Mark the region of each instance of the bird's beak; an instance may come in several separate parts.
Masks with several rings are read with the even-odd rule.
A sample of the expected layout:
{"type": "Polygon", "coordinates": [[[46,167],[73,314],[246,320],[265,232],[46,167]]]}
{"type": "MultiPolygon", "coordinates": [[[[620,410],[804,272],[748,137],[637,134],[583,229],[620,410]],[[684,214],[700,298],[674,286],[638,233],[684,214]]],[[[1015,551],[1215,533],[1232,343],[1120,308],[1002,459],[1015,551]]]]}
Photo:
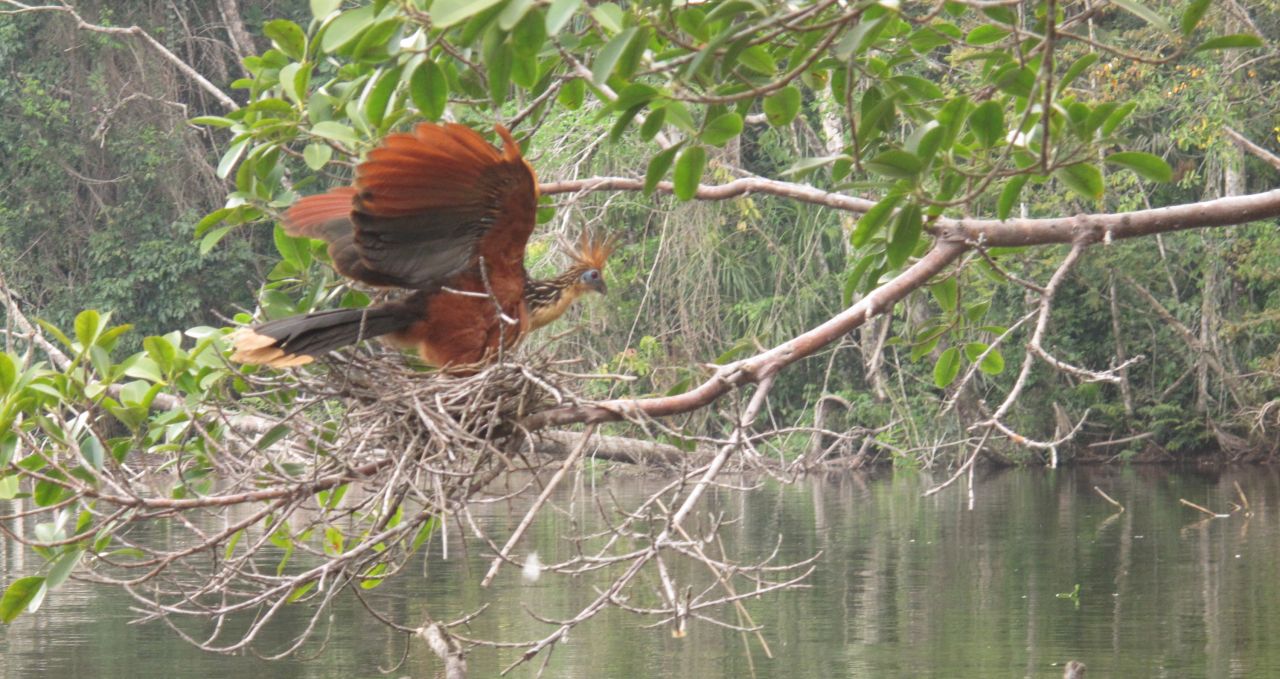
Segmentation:
{"type": "Polygon", "coordinates": [[[591,289],[603,295],[607,295],[607,286],[603,278],[599,278],[591,284],[591,289]]]}

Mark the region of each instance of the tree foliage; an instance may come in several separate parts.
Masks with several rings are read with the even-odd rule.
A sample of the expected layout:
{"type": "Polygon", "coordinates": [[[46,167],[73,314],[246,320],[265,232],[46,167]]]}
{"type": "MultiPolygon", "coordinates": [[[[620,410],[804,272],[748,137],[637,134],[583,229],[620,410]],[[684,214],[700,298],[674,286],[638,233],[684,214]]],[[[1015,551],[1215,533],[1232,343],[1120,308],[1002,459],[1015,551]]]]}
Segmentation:
{"type": "MultiPolygon", "coordinates": [[[[449,517],[523,450],[525,432],[554,424],[632,420],[620,427],[688,450],[685,479],[624,520],[608,547],[562,569],[621,569],[597,600],[524,650],[529,659],[630,590],[640,569],[657,563],[659,586],[641,595],[682,634],[693,612],[738,601],[743,579],[762,590],[792,585],[807,563],[769,581],[762,566],[712,558],[681,526],[730,458],[789,472],[819,466],[841,450],[857,465],[872,451],[905,464],[933,464],[940,448],[919,445],[947,434],[967,465],[980,455],[1055,459],[1065,442],[1137,434],[1175,452],[1231,438],[1251,414],[1263,433],[1275,427],[1275,228],[1250,226],[1220,237],[1191,232],[1129,246],[1111,242],[1280,214],[1274,192],[1162,211],[1131,211],[1239,193],[1264,181],[1217,132],[1230,123],[1258,136],[1273,66],[1252,56],[1277,19],[1270,5],[1252,25],[1209,3],[770,2],[734,0],[641,3],[515,0],[311,0],[308,11],[259,23],[265,52],[246,56],[227,111],[202,106],[190,122],[213,130],[221,153],[208,167],[232,192],[192,228],[200,255],[240,263],[247,232],[271,221],[298,197],[349,180],[352,165],[385,135],[423,120],[453,119],[484,131],[499,121],[515,131],[542,175],[544,234],[607,229],[626,245],[613,265],[608,330],[563,338],[551,350],[578,356],[610,381],[504,363],[465,385],[440,376],[427,387],[397,358],[364,350],[289,377],[227,365],[222,331],[209,327],[146,336],[138,354],[116,351],[134,313],[167,329],[225,287],[169,288],[192,270],[190,254],[139,237],[181,221],[145,211],[155,196],[125,191],[111,203],[124,230],[94,230],[95,267],[128,267],[131,276],[94,287],[114,316],[86,310],[69,322],[17,329],[28,351],[0,355],[0,497],[33,501],[33,545],[49,562],[41,574],[11,582],[0,607],[4,620],[33,608],[76,567],[130,589],[139,571],[161,584],[138,600],[160,614],[199,610],[218,619],[253,609],[266,621],[283,605],[311,606],[315,616],[343,585],[357,593],[395,575],[449,517]],[[220,533],[191,529],[200,555],[130,541],[124,528],[135,522],[235,505],[253,507],[252,520],[220,533]],[[701,560],[716,576],[705,598],[683,600],[660,559],[701,560]],[[215,607],[216,589],[185,595],[174,562],[210,581],[242,584],[215,607]],[[348,417],[377,410],[376,386],[399,395],[372,429],[348,417]],[[166,472],[164,491],[131,485],[131,464],[166,472]],[[1188,356],[1181,362],[1136,358],[1138,346],[1188,356]],[[769,412],[771,438],[751,432],[761,412],[769,412]],[[275,576],[254,573],[257,558],[274,559],[275,576]],[[705,407],[732,393],[729,416],[705,407]],[[693,419],[671,424],[660,417],[702,411],[693,419]],[[153,310],[179,297],[192,306],[153,310]]],[[[268,319],[325,305],[368,303],[368,293],[335,282],[319,243],[289,238],[278,228],[257,311],[268,319]]],[[[28,88],[13,102],[67,135],[85,124],[35,76],[0,81],[28,88]]],[[[178,158],[146,123],[109,138],[157,178],[178,158]]],[[[0,126],[35,191],[61,157],[18,128],[0,126]]],[[[445,625],[390,621],[421,636],[451,663],[445,625]]],[[[531,268],[549,267],[552,237],[531,244],[531,268]]],[[[251,644],[257,627],[210,648],[230,652],[251,644]]],[[[52,211],[30,223],[44,229],[66,216],[52,211]]]]}

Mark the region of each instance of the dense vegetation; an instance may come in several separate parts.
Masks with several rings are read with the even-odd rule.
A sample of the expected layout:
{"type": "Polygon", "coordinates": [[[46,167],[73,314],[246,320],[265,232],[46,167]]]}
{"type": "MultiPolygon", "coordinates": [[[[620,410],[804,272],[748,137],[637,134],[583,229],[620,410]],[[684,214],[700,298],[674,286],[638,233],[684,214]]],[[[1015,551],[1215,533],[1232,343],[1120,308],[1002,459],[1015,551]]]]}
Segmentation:
{"type": "MultiPolygon", "coordinates": [[[[215,165],[226,136],[183,124],[200,113],[221,113],[218,104],[170,69],[149,68],[157,58],[129,39],[78,32],[58,15],[29,14],[0,20],[0,149],[5,199],[0,205],[0,244],[7,280],[34,313],[63,328],[83,308],[97,308],[133,325],[122,346],[137,349],[143,337],[195,325],[220,325],[238,310],[252,308],[255,282],[264,278],[278,257],[264,229],[216,230],[217,244],[192,231],[196,223],[225,200],[215,165]]],[[[851,295],[858,261],[846,243],[853,222],[840,212],[764,196],[726,203],[703,204],[626,194],[585,196],[570,203],[534,245],[535,271],[552,268],[554,233],[571,237],[587,226],[620,234],[625,246],[608,271],[614,293],[607,304],[592,304],[577,316],[588,328],[563,342],[564,351],[642,379],[611,391],[614,396],[668,391],[696,377],[698,363],[732,350],[777,343],[831,315],[851,295]]],[[[1178,456],[1215,450],[1210,422],[1246,435],[1260,407],[1274,396],[1277,279],[1280,262],[1274,227],[1256,226],[1223,233],[1167,235],[1158,249],[1143,241],[1109,247],[1069,281],[1053,327],[1062,354],[1081,364],[1105,366],[1117,349],[1115,330],[1127,355],[1160,356],[1132,370],[1128,394],[1046,372],[1034,375],[1035,401],[1060,404],[1074,416],[1092,408],[1087,441],[1155,431],[1156,437],[1106,452],[1132,454],[1153,443],[1178,456]],[[1152,292],[1236,378],[1233,392],[1219,374],[1186,377],[1204,359],[1175,329],[1155,315],[1135,284],[1152,292]],[[1111,322],[1113,288],[1118,324],[1111,322]]],[[[1024,187],[1019,208],[1031,216],[1187,202],[1270,186],[1276,170],[1239,152],[1222,130],[1226,125],[1255,140],[1275,139],[1275,62],[1250,52],[1208,52],[1183,58],[1171,69],[1103,53],[1088,75],[1071,84],[1101,102],[1132,102],[1136,107],[1124,132],[1125,145],[1164,157],[1175,170],[1174,182],[1150,185],[1125,172],[1108,172],[1105,204],[1093,205],[1052,182],[1024,187]]],[[[852,407],[837,418],[848,427],[903,423],[886,437],[908,449],[934,440],[960,423],[935,417],[934,362],[947,347],[983,340],[978,328],[1007,327],[1021,314],[1020,289],[963,277],[964,306],[987,314],[932,347],[939,309],[925,297],[911,300],[893,322],[881,361],[875,329],[785,373],[771,401],[779,421],[805,422],[822,393],[838,395],[852,407]]],[[[649,145],[632,133],[599,144],[616,122],[583,101],[579,79],[559,94],[563,105],[541,120],[533,145],[542,177],[642,174],[649,145]]],[[[80,14],[106,25],[144,25],[224,88],[243,73],[214,3],[191,1],[173,7],[144,2],[80,5],[80,14]]],[[[725,148],[708,147],[727,167],[767,177],[782,176],[801,159],[829,157],[841,144],[830,137],[834,103],[807,90],[796,117],[785,125],[750,124],[725,148]]],[[[1099,14],[1089,29],[1118,45],[1157,45],[1162,31],[1133,14],[1113,9],[1099,14]]],[[[246,5],[243,22],[262,48],[264,23],[284,15],[305,25],[309,7],[277,2],[269,9],[246,5]]],[[[1053,265],[1053,254],[1010,253],[1006,265],[1029,279],[1043,278],[1053,265]]],[[[1048,435],[1055,426],[1052,410],[1041,408],[1018,415],[1030,430],[1048,435]]],[[[1253,3],[1250,20],[1263,36],[1276,26],[1275,7],[1253,3]]],[[[943,88],[965,90],[964,72],[921,70],[943,88]]],[[[976,214],[993,213],[1000,193],[992,189],[970,203],[976,214]]],[[[1211,29],[1240,28],[1232,12],[1209,13],[1211,29]]],[[[495,99],[482,107],[454,108],[455,115],[482,108],[512,112],[515,105],[495,99]]],[[[819,186],[841,188],[839,174],[813,176],[819,186]]],[[[412,106],[419,91],[406,88],[394,105],[412,106]]],[[[1016,366],[1021,351],[1009,346],[1003,361],[1016,366]]],[[[398,123],[390,113],[371,135],[398,123]]],[[[711,169],[708,178],[731,179],[729,171],[711,169]]],[[[284,190],[310,191],[307,180],[284,190]]],[[[848,188],[865,191],[877,185],[860,182],[848,188]]]]}

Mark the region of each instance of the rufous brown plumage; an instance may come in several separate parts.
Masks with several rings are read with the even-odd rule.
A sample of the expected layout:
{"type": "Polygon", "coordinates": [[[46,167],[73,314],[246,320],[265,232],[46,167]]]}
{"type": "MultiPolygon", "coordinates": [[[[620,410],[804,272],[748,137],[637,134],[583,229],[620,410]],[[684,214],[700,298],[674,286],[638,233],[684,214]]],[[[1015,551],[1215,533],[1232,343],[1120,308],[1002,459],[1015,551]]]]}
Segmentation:
{"type": "Polygon", "coordinates": [[[529,327],[524,295],[527,276],[523,262],[527,241],[534,227],[538,192],[534,173],[506,128],[496,126],[505,147],[500,151],[463,125],[422,123],[411,132],[389,135],[356,169],[354,185],[301,199],[287,211],[282,224],[287,234],[326,240],[336,271],[360,283],[413,291],[401,300],[363,308],[323,311],[270,322],[236,332],[234,361],[282,367],[303,364],[331,350],[366,338],[385,335],[396,345],[415,348],[426,362],[440,367],[476,364],[491,358],[501,344],[512,345],[529,327]]]}

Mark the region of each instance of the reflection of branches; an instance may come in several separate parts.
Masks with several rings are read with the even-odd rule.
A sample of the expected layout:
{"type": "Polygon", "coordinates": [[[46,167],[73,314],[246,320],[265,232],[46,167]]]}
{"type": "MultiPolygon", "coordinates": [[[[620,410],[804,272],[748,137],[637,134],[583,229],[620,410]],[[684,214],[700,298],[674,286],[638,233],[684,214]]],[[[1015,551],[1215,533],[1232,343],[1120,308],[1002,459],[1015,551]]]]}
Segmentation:
{"type": "MultiPolygon", "coordinates": [[[[750,597],[772,589],[797,585],[812,570],[811,561],[777,567],[767,567],[771,558],[753,567],[714,560],[702,550],[702,540],[690,538],[683,525],[707,489],[713,484],[732,456],[747,445],[748,430],[762,408],[773,381],[771,373],[762,379],[741,415],[731,436],[708,465],[697,473],[697,480],[683,496],[674,511],[667,511],[658,494],[652,496],[648,504],[662,511],[664,527],[646,548],[632,552],[626,557],[630,562],[627,569],[572,618],[558,621],[544,620],[557,626],[550,634],[527,648],[519,660],[507,667],[504,673],[557,644],[575,627],[596,614],[610,604],[628,606],[620,598],[621,593],[650,562],[657,564],[660,583],[660,598],[666,603],[662,608],[642,610],[631,606],[628,610],[661,615],[676,626],[672,633],[683,637],[688,619],[697,609],[738,601],[745,596],[737,593],[731,582],[734,578],[745,577],[757,584],[750,597]],[[682,599],[662,557],[669,550],[697,559],[715,574],[716,584],[690,600],[682,599]],[[769,583],[754,574],[771,570],[791,570],[809,565],[799,576],[780,583],[769,583]],[[721,596],[711,596],[719,587],[725,591],[721,596]]],[[[612,543],[639,515],[634,514],[612,529],[612,543]]],[[[681,480],[692,478],[686,474],[681,480]]]]}
{"type": "MultiPolygon", "coordinates": [[[[577,576],[620,565],[627,570],[601,591],[595,603],[540,640],[511,645],[466,638],[454,631],[463,622],[426,621],[414,628],[379,612],[359,591],[398,575],[453,515],[462,518],[502,562],[547,501],[555,486],[590,450],[591,434],[582,435],[514,533],[501,548],[471,519],[470,508],[503,471],[540,469],[531,433],[513,426],[524,414],[554,403],[576,404],[569,380],[544,364],[497,363],[465,377],[421,373],[394,356],[357,351],[307,370],[284,374],[246,374],[236,402],[213,397],[198,410],[175,398],[160,440],[143,431],[128,446],[152,450],[95,465],[77,441],[109,441],[103,421],[70,399],[49,412],[51,420],[78,423],[62,444],[43,438],[34,429],[19,429],[22,447],[33,452],[26,465],[5,470],[64,498],[0,517],[0,530],[16,541],[57,555],[60,549],[89,567],[78,578],[120,587],[132,596],[144,620],[161,621],[189,643],[214,652],[250,651],[274,659],[297,651],[320,631],[326,611],[340,593],[353,592],[378,621],[421,638],[444,661],[447,676],[463,676],[465,646],[481,643],[522,649],[521,662],[551,648],[568,630],[610,607],[660,616],[682,632],[690,618],[751,633],[756,627],[741,599],[799,585],[813,570],[813,557],[796,564],[776,564],[777,551],[753,565],[710,554],[721,517],[713,517],[711,531],[684,528],[737,451],[753,448],[752,423],[764,406],[771,379],[761,384],[713,459],[682,474],[596,535],[570,538],[577,556],[541,570],[577,576]],[[284,610],[306,610],[306,618],[283,646],[264,654],[256,648],[263,632],[284,610]],[[660,606],[644,608],[630,592],[639,573],[653,571],[660,582],[660,606]],[[712,581],[701,590],[677,584],[675,561],[702,563],[712,581]],[[274,423],[269,430],[229,426],[233,409],[254,421],[274,423]],[[738,624],[718,619],[711,610],[728,607],[738,612],[738,624]],[[74,508],[81,518],[75,531],[64,528],[66,513],[74,508]],[[14,522],[37,522],[35,531],[12,530],[14,522]],[[655,538],[648,527],[659,522],[668,526],[655,538]],[[603,542],[589,551],[587,540],[603,542]]],[[[44,340],[10,299],[10,316],[20,328],[9,339],[38,347],[67,370],[78,362],[44,340]]],[[[534,486],[530,481],[510,495],[520,495],[534,486]]]]}

